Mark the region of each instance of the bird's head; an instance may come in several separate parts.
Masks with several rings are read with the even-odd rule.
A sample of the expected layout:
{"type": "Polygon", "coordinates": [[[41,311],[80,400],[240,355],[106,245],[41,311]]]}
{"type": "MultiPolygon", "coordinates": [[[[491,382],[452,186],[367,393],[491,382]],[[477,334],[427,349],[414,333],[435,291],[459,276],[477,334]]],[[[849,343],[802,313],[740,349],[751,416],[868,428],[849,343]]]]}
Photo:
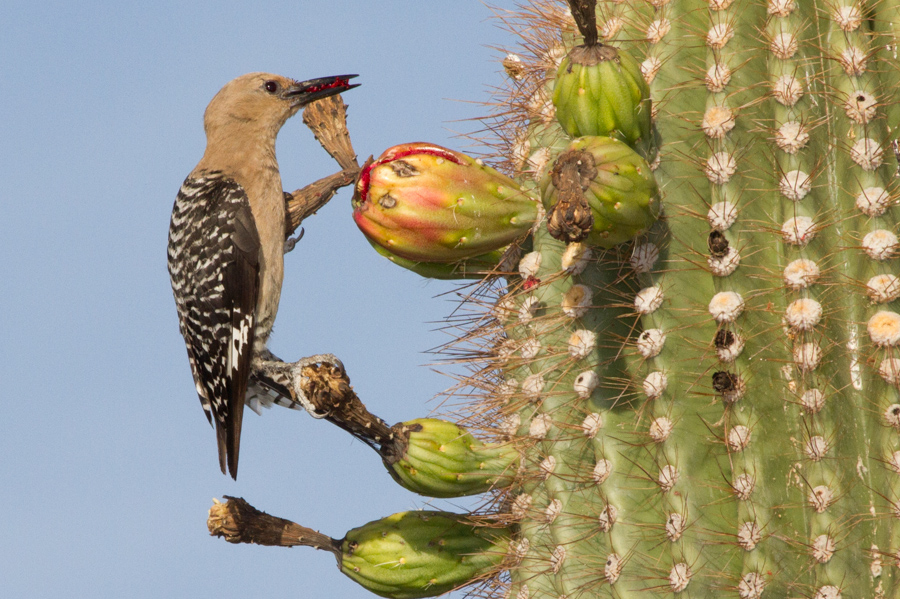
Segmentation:
{"type": "Polygon", "coordinates": [[[348,81],[357,75],[332,76],[303,81],[298,81],[285,77],[268,73],[251,73],[239,77],[226,84],[215,96],[208,106],[205,115],[205,125],[207,134],[223,129],[227,131],[234,128],[256,128],[276,134],[283,124],[302,107],[316,100],[334,95],[357,86],[348,81]]]}

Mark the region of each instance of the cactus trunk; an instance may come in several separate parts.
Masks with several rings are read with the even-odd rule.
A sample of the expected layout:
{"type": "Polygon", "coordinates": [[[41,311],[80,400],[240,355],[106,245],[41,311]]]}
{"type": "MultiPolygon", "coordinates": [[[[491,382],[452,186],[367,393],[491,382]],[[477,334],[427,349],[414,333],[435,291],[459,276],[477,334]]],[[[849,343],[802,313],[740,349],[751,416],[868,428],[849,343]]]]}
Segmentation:
{"type": "MultiPolygon", "coordinates": [[[[541,231],[498,305],[504,349],[493,359],[503,370],[505,394],[488,397],[499,427],[522,446],[526,466],[509,492],[508,510],[519,527],[514,542],[518,564],[511,571],[513,597],[741,597],[900,597],[896,556],[900,546],[900,407],[898,403],[900,320],[893,303],[900,291],[892,258],[897,249],[893,208],[898,199],[896,141],[898,118],[897,3],[675,1],[657,0],[650,3],[601,3],[596,10],[601,39],[635,55],[650,86],[658,155],[647,156],[663,196],[663,218],[644,237],[595,255],[578,275],[563,265],[566,246],[541,231]],[[580,313],[572,311],[573,297],[590,297],[580,313]]],[[[520,23],[538,55],[522,59],[527,75],[512,86],[511,103],[527,109],[518,123],[529,130],[509,152],[518,177],[541,177],[559,152],[559,141],[545,139],[550,112],[532,109],[553,88],[554,60],[578,40],[573,23],[552,9],[563,6],[543,2],[527,10],[520,23]]]]}

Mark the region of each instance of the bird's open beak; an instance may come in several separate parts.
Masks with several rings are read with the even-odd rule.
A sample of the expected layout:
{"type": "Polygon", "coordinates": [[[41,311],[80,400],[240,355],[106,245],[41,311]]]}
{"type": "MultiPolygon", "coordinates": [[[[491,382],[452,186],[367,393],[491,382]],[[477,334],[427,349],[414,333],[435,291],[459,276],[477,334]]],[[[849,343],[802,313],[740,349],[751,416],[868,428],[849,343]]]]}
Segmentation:
{"type": "Polygon", "coordinates": [[[284,97],[289,98],[297,105],[304,106],[314,101],[334,95],[359,86],[359,84],[350,84],[349,80],[359,75],[351,74],[353,75],[342,75],[319,78],[295,83],[284,91],[284,97]]]}

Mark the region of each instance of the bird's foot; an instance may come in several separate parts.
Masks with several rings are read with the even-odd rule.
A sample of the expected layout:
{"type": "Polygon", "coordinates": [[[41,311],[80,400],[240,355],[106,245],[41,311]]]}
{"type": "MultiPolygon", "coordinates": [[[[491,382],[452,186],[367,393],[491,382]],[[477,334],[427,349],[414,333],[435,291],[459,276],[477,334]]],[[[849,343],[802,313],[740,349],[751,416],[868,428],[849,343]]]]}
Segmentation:
{"type": "Polygon", "coordinates": [[[285,240],[284,245],[283,253],[286,254],[290,252],[295,248],[297,243],[301,240],[304,234],[305,230],[301,228],[299,233],[294,237],[289,237],[285,240]]]}

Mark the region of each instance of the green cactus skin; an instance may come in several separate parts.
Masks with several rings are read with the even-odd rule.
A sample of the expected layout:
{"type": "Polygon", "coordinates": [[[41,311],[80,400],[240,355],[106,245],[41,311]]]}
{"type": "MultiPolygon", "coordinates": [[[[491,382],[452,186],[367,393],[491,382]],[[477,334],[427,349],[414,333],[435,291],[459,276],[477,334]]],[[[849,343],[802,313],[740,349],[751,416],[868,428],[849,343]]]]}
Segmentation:
{"type": "Polygon", "coordinates": [[[651,107],[648,87],[641,73],[639,65],[629,53],[619,51],[613,47],[600,44],[594,46],[577,46],[560,63],[555,79],[552,99],[557,112],[557,117],[566,132],[572,137],[591,136],[606,136],[615,138],[631,144],[649,140],[651,125],[651,107]]]}
{"type": "MultiPolygon", "coordinates": [[[[627,144],[612,138],[591,136],[575,139],[560,156],[578,160],[583,163],[589,161],[593,178],[584,193],[593,214],[593,229],[586,239],[587,243],[609,248],[632,239],[652,225],[659,213],[659,199],[657,183],[646,160],[627,144]]],[[[550,209],[558,200],[558,194],[551,175],[548,171],[541,180],[540,187],[545,208],[550,209]]]]}
{"type": "Polygon", "coordinates": [[[467,430],[452,422],[430,418],[411,420],[393,428],[406,431],[401,455],[384,460],[386,466],[394,479],[405,488],[422,495],[443,498],[469,496],[508,486],[511,482],[519,456],[517,448],[510,444],[485,443],[473,437],[467,430]]]}
{"type": "Polygon", "coordinates": [[[399,513],[349,531],[342,542],[340,563],[341,571],[367,589],[381,596],[393,599],[411,599],[439,595],[481,576],[485,576],[496,570],[505,554],[509,539],[509,531],[503,528],[476,527],[463,516],[433,511],[416,511],[399,513]]]}
{"type": "MultiPolygon", "coordinates": [[[[486,396],[472,419],[505,433],[521,446],[526,465],[507,496],[508,513],[516,522],[510,595],[516,599],[574,597],[734,597],[742,599],[900,597],[900,397],[900,320],[896,271],[897,133],[900,117],[898,2],[657,0],[599,4],[597,18],[602,37],[637,57],[650,86],[659,156],[648,156],[663,196],[664,218],[643,238],[579,261],[578,253],[540,231],[496,309],[500,350],[486,357],[503,372],[504,385],[486,396]]],[[[521,56],[520,79],[511,88],[509,105],[520,108],[507,159],[522,179],[543,174],[566,142],[537,98],[552,95],[555,59],[578,41],[562,3],[541,1],[514,19],[535,56],[521,56]]]]}

